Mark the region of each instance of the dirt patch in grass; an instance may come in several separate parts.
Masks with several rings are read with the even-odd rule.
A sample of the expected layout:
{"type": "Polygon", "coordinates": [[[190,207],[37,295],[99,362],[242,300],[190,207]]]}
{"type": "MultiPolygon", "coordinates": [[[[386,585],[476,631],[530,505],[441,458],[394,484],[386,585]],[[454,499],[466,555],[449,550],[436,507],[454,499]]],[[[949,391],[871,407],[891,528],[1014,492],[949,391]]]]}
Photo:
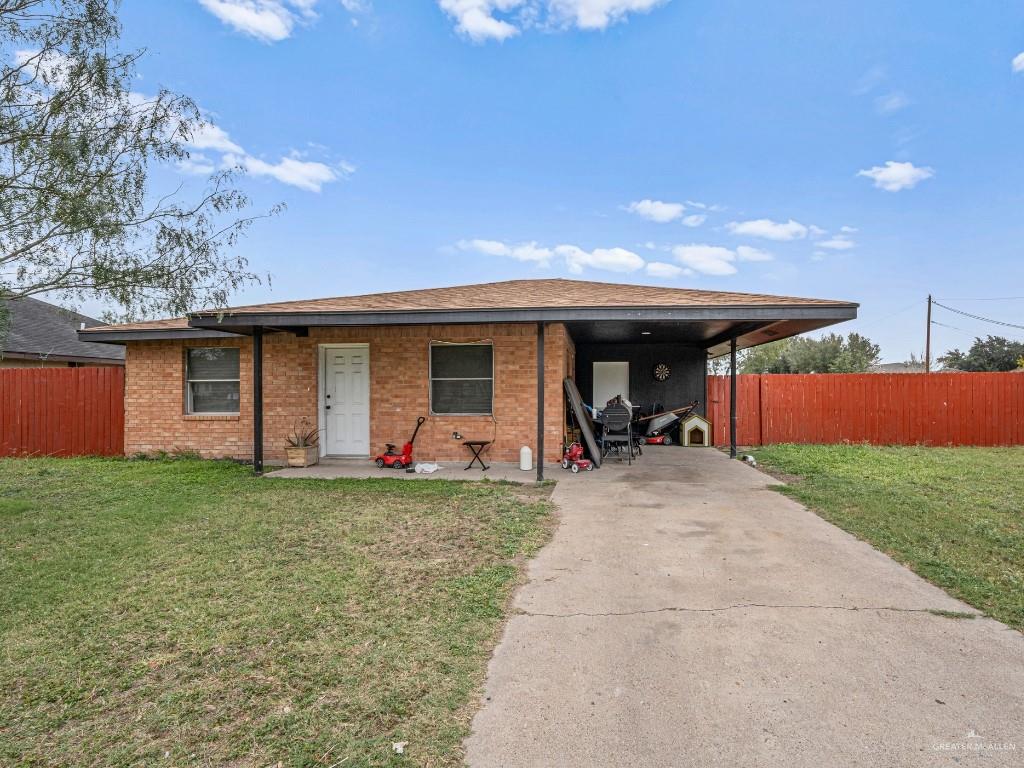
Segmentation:
{"type": "Polygon", "coordinates": [[[457,765],[484,672],[524,561],[547,540],[553,524],[548,488],[489,483],[383,480],[260,480],[233,464],[195,461],[82,460],[1,461],[0,473],[0,631],[6,655],[0,670],[0,764],[73,765],[457,765]],[[405,741],[405,754],[396,754],[391,744],[405,741]]]}
{"type": "Polygon", "coordinates": [[[774,476],[794,478],[776,489],[801,501],[823,517],[877,547],[958,598],[1017,629],[1024,630],[1024,471],[1024,448],[953,448],[779,445],[752,451],[762,468],[774,476]]]}

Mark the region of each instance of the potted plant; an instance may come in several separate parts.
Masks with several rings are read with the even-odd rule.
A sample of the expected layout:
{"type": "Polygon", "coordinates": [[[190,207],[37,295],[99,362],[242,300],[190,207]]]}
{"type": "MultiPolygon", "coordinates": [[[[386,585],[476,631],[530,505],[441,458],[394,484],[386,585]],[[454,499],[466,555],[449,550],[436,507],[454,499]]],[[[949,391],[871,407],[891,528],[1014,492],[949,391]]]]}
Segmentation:
{"type": "Polygon", "coordinates": [[[319,458],[318,441],[318,429],[312,427],[308,418],[305,418],[295,424],[292,432],[287,438],[287,445],[286,450],[288,467],[305,467],[316,464],[319,458]]]}

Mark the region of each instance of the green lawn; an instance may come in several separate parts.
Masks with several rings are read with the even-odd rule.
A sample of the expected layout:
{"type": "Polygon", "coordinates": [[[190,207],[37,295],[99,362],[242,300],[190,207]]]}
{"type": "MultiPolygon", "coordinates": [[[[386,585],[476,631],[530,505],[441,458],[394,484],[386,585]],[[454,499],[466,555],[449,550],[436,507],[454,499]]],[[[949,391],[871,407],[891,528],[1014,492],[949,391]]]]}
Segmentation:
{"type": "Polygon", "coordinates": [[[880,549],[953,595],[1017,629],[1024,629],[1024,448],[946,448],[780,445],[752,451],[763,467],[790,482],[779,489],[813,509],[824,518],[880,549]]]}
{"type": "Polygon", "coordinates": [[[338,481],[255,479],[246,468],[222,461],[0,460],[0,765],[333,766],[456,765],[509,596],[527,557],[545,541],[551,528],[548,489],[504,484],[398,480],[338,481]],[[408,742],[404,756],[394,752],[394,742],[408,742]]]}

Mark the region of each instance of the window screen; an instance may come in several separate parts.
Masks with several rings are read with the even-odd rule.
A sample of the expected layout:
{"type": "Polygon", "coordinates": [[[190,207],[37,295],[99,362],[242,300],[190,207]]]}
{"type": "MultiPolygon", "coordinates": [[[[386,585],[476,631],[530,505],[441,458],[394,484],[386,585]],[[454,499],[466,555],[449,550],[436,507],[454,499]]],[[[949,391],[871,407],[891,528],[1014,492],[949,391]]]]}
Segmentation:
{"type": "Polygon", "coordinates": [[[430,348],[431,359],[430,363],[431,411],[436,414],[491,414],[493,394],[493,347],[490,343],[482,344],[432,344],[430,348]]]}
{"type": "Polygon", "coordinates": [[[239,348],[215,347],[213,348],[193,348],[186,351],[186,376],[187,382],[186,413],[227,413],[234,414],[239,412],[239,348]]]}

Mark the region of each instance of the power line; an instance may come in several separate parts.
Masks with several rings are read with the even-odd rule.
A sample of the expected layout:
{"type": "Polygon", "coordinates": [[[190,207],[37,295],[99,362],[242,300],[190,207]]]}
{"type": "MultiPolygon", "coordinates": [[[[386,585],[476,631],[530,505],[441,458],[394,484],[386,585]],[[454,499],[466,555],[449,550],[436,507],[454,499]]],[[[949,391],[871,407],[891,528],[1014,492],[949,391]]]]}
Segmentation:
{"type": "Polygon", "coordinates": [[[1006,297],[946,297],[942,300],[955,301],[1001,301],[1024,300],[1024,296],[1008,296],[1006,297]]]}
{"type": "Polygon", "coordinates": [[[932,320],[933,325],[960,332],[966,335],[974,337],[977,335],[964,329],[953,326],[936,321],[932,320]]]}
{"type": "Polygon", "coordinates": [[[1024,330],[1024,325],[1021,325],[993,319],[970,313],[944,305],[933,299],[932,302],[934,305],[955,313],[972,319],[1012,328],[1024,330]]]}

